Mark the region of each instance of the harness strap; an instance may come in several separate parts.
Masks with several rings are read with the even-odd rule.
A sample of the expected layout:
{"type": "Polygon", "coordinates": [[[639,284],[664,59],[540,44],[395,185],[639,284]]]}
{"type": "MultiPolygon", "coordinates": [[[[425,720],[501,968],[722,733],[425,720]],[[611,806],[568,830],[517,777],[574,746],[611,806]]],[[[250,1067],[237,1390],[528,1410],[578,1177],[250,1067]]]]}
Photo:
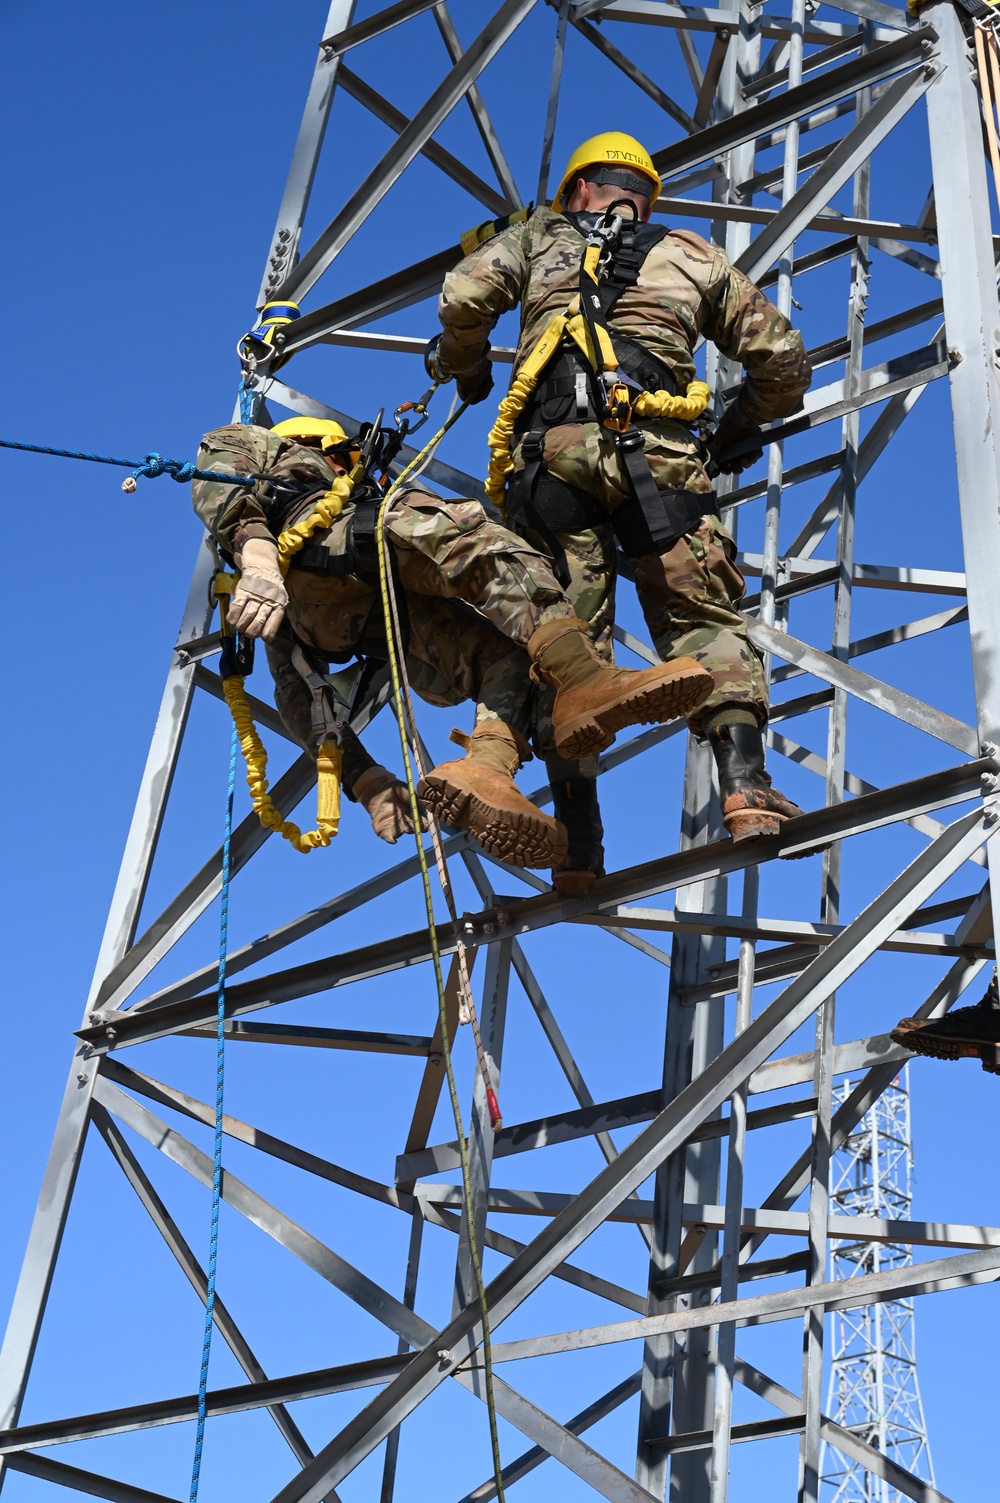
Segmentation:
{"type": "MultiPolygon", "coordinates": [[[[603,376],[600,398],[608,397],[611,410],[603,410],[599,419],[620,432],[627,431],[632,414],[648,418],[673,418],[690,423],[704,412],[710,393],[704,382],[692,381],[684,396],[675,394],[673,378],[660,389],[632,394],[626,381],[613,382],[620,366],[607,326],[607,316],[623,292],[637,281],[646,255],[668,233],[664,227],[632,226],[622,254],[612,258],[613,283],[599,281],[600,244],[588,245],[581,265],[580,289],[564,312],[553,317],[522,363],[501,405],[488,438],[490,458],[485,488],[488,498],[505,514],[505,489],[512,470],[511,447],[519,423],[551,360],[568,341],[580,348],[591,373],[583,370],[584,383],[574,380],[573,399],[577,407],[596,399],[597,376],[603,376]]],[[[638,341],[626,341],[642,351],[638,341]]]]}
{"type": "MultiPolygon", "coordinates": [[[[348,552],[354,563],[354,571],[365,582],[380,588],[380,576],[378,522],[383,496],[377,495],[366,504],[358,504],[350,524],[348,552]]],[[[410,638],[410,625],[405,590],[402,585],[395,550],[390,546],[387,550],[397,600],[404,659],[409,650],[410,638]]],[[[388,658],[388,644],[383,655],[380,643],[378,651],[380,657],[388,658]]]]}
{"type": "Polygon", "coordinates": [[[535,504],[535,496],[539,480],[544,472],[544,432],[535,432],[526,434],[521,444],[521,455],[524,465],[518,488],[517,503],[518,520],[523,519],[525,524],[541,536],[551,556],[555,575],[564,589],[569,587],[571,579],[566,553],[559,539],[535,504]]]}
{"type": "Polygon", "coordinates": [[[617,438],[617,448],[632,491],[632,501],[627,501],[612,514],[612,525],[626,555],[633,556],[651,552],[661,552],[698,525],[705,515],[719,515],[715,494],[704,495],[681,489],[662,490],[657,488],[644,449],[644,436],[640,429],[632,429],[617,438]]]}

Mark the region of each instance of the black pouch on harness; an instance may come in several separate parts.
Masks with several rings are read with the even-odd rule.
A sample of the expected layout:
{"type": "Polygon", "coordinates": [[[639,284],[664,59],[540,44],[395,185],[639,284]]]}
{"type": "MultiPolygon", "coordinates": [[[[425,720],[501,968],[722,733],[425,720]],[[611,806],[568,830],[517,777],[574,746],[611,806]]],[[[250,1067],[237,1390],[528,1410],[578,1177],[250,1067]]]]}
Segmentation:
{"type": "Polygon", "coordinates": [[[618,450],[633,494],[612,513],[611,522],[624,553],[630,557],[648,553],[661,553],[681,537],[695,529],[705,515],[720,515],[714,494],[704,495],[682,489],[661,490],[657,488],[643,450],[644,442],[641,430],[632,429],[618,440],[618,450]]]}
{"type": "Polygon", "coordinates": [[[551,556],[556,577],[565,589],[570,585],[570,574],[565,552],[556,534],[584,530],[608,519],[607,509],[592,495],[553,476],[544,465],[544,433],[528,433],[521,442],[521,455],[525,467],[509,488],[506,505],[507,523],[520,534],[529,530],[541,537],[551,556]]]}
{"type": "Polygon", "coordinates": [[[507,502],[507,522],[514,529],[529,527],[539,531],[539,522],[553,532],[573,532],[583,530],[608,519],[607,509],[592,495],[557,478],[543,467],[532,485],[524,482],[525,470],[511,488],[507,502]]]}

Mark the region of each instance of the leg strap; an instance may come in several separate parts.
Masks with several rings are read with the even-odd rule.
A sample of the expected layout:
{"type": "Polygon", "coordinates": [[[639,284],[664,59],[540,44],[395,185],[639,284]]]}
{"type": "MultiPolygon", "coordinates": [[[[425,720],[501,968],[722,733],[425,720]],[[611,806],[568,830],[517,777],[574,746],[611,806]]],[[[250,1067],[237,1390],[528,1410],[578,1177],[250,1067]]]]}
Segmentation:
{"type": "Polygon", "coordinates": [[[528,432],[521,441],[521,455],[524,466],[522,473],[512,487],[507,507],[508,521],[518,530],[532,529],[541,537],[552,559],[554,573],[564,589],[569,587],[571,580],[566,554],[546,516],[546,508],[536,504],[536,492],[543,477],[547,481],[553,479],[544,472],[544,431],[528,432]]]}
{"type": "Polygon", "coordinates": [[[640,429],[632,428],[617,438],[617,447],[633,495],[612,514],[612,526],[626,556],[663,552],[680,537],[694,530],[705,515],[719,515],[715,494],[703,495],[683,489],[661,490],[657,487],[644,451],[644,435],[640,429]]]}

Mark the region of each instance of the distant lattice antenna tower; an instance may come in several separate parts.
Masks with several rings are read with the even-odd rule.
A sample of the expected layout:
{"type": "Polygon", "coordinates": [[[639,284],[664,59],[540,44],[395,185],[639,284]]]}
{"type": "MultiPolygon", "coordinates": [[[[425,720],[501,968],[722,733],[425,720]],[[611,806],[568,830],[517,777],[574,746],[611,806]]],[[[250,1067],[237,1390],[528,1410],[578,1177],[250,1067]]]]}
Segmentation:
{"type": "MultiPolygon", "coordinates": [[[[935,1482],[917,1374],[913,1304],[908,1298],[836,1313],[827,1413],[829,1417],[914,1474],[935,1482]]],[[[913,1153],[911,1140],[908,1069],[906,1065],[834,1156],[830,1180],[830,1214],[901,1220],[910,1218],[913,1153]]],[[[904,1495],[826,1442],[823,1449],[822,1480],[825,1503],[896,1503],[904,1495]]],[[[912,1263],[912,1249],[901,1244],[836,1238],[830,1242],[831,1279],[846,1279],[912,1263]]],[[[851,1093],[852,1081],[845,1079],[835,1092],[835,1107],[851,1093]]]]}

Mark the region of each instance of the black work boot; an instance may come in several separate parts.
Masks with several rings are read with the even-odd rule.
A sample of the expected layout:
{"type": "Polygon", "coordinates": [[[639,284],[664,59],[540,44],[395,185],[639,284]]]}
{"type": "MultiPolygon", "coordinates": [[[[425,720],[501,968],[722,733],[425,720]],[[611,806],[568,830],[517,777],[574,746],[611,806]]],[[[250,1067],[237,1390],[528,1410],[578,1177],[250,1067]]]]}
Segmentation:
{"type": "Polygon", "coordinates": [[[552,871],[552,883],[557,892],[566,897],[584,897],[589,895],[596,878],[604,875],[603,829],[597,792],[596,776],[583,776],[579,770],[580,764],[556,758],[547,762],[555,817],[566,828],[568,839],[567,855],[559,868],[552,871]]]}
{"type": "Polygon", "coordinates": [[[920,1055],[950,1060],[966,1057],[979,1058],[985,1072],[1000,1074],[1000,999],[996,969],[985,994],[977,1004],[952,1010],[941,1018],[930,1020],[909,1017],[902,1019],[890,1035],[893,1041],[920,1055]]]}
{"type": "Polygon", "coordinates": [[[778,833],[784,820],[800,816],[803,811],[772,786],[766,770],[762,731],[758,724],[734,719],[738,715],[749,715],[749,711],[724,709],[708,714],[705,721],[705,729],[718,769],[723,819],[726,828],[736,844],[778,833]]]}

